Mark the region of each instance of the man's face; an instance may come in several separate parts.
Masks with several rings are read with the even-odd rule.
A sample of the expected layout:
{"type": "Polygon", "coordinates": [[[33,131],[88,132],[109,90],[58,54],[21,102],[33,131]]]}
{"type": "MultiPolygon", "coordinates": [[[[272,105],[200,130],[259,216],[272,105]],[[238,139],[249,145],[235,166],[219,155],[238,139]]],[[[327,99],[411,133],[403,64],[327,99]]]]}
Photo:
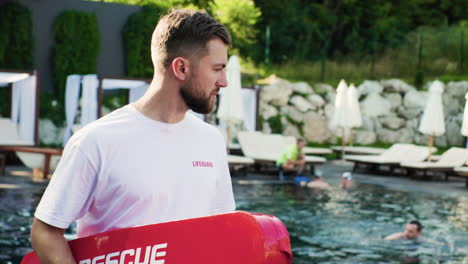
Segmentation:
{"type": "Polygon", "coordinates": [[[406,239],[417,239],[420,235],[420,231],[417,230],[417,225],[413,224],[407,224],[404,233],[404,235],[406,239]]]}
{"type": "Polygon", "coordinates": [[[302,150],[305,144],[304,141],[299,141],[298,143],[297,141],[297,146],[298,150],[302,150]]]}
{"type": "Polygon", "coordinates": [[[207,44],[208,54],[205,56],[200,58],[197,65],[192,67],[192,71],[185,84],[181,87],[180,92],[181,96],[188,107],[195,112],[203,114],[207,114],[212,112],[214,108],[216,97],[221,87],[227,87],[226,72],[225,67],[227,63],[227,46],[219,38],[210,40],[207,44]]]}

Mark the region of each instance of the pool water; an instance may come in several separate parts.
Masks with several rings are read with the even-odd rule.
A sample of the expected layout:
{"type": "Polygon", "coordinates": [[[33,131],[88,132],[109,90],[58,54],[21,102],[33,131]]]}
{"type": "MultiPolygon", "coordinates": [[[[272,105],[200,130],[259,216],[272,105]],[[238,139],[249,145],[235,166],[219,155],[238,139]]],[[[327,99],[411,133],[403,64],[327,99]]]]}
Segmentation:
{"type": "MultiPolygon", "coordinates": [[[[365,183],[354,182],[354,187],[346,191],[337,188],[337,180],[331,189],[324,191],[298,187],[292,184],[265,183],[254,181],[235,180],[233,185],[238,209],[248,211],[274,215],[281,219],[286,225],[290,234],[295,264],[328,263],[457,263],[464,264],[468,263],[468,196],[456,197],[418,191],[391,188],[365,183]],[[425,241],[419,244],[405,241],[384,241],[383,237],[392,233],[402,231],[406,222],[413,219],[419,219],[425,227],[423,231],[425,241]]],[[[28,177],[11,177],[2,177],[0,187],[0,263],[19,263],[23,255],[30,250],[29,235],[33,212],[45,188],[45,183],[32,183],[28,177]]],[[[73,236],[74,229],[70,229],[67,234],[73,236]]]]}

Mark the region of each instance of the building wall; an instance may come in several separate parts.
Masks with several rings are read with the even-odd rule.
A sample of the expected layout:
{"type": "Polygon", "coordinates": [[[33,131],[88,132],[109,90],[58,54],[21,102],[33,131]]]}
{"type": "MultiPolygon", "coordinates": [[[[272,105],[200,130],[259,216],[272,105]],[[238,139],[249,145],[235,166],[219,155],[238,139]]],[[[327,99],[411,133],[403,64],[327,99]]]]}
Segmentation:
{"type": "Polygon", "coordinates": [[[53,26],[56,19],[64,10],[74,10],[94,13],[97,15],[100,37],[100,52],[97,59],[97,70],[99,75],[112,76],[125,76],[125,56],[122,37],[122,29],[128,18],[128,16],[140,10],[141,7],[128,5],[99,2],[78,0],[16,0],[18,2],[32,11],[33,29],[35,44],[35,68],[39,71],[41,78],[41,91],[50,91],[53,89],[52,60],[52,49],[54,44],[53,33],[53,26]]]}

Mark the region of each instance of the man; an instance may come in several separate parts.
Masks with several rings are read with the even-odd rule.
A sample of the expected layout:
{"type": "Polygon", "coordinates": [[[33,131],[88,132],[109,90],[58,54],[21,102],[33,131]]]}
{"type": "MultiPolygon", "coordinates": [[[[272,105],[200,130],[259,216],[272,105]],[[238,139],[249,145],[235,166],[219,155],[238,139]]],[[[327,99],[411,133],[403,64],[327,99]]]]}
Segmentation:
{"type": "Polygon", "coordinates": [[[304,139],[297,139],[296,144],[291,145],[286,148],[281,156],[277,161],[276,164],[280,170],[280,178],[283,179],[283,172],[290,172],[296,170],[299,176],[303,171],[305,166],[305,161],[303,152],[304,143],[304,139]]]}
{"type": "Polygon", "coordinates": [[[411,220],[406,226],[404,232],[401,232],[390,235],[386,237],[385,236],[385,240],[397,240],[402,239],[419,241],[421,239],[421,235],[423,227],[421,223],[417,220],[411,220]]]}
{"type": "Polygon", "coordinates": [[[346,172],[342,174],[341,179],[341,188],[344,189],[349,189],[351,185],[352,178],[352,174],[350,172],[346,172]]]}
{"type": "Polygon", "coordinates": [[[217,129],[201,121],[187,111],[191,110],[204,114],[213,111],[216,96],[220,89],[227,86],[225,67],[227,63],[227,49],[231,42],[231,38],[226,28],[203,12],[187,10],[173,10],[159,21],[152,36],[151,49],[154,72],[153,80],[145,95],[135,103],[121,108],[78,131],[67,144],[61,161],[36,211],[31,232],[31,244],[43,263],[76,263],[63,235],[65,229],[76,219],[78,238],[109,230],[229,212],[235,209],[231,183],[226,156],[224,139],[217,129]]]}

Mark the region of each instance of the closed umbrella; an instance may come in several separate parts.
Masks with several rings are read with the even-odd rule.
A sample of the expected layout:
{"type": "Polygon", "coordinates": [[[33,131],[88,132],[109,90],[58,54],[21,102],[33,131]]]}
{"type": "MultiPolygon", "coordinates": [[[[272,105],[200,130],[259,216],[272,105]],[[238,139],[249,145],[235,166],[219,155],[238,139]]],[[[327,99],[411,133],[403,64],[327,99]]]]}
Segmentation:
{"type": "MultiPolygon", "coordinates": [[[[465,97],[466,101],[464,110],[462,126],[461,130],[461,134],[466,137],[468,137],[468,91],[465,95],[465,97]]],[[[467,144],[468,146],[468,141],[467,144]]]]}
{"type": "Polygon", "coordinates": [[[219,107],[217,113],[217,117],[221,120],[225,121],[226,125],[226,136],[228,150],[231,137],[230,132],[233,125],[240,124],[243,120],[243,106],[241,86],[241,71],[239,59],[234,55],[229,58],[228,63],[226,68],[227,74],[227,80],[228,84],[227,87],[222,90],[219,107]]]}
{"type": "Polygon", "coordinates": [[[426,105],[419,127],[419,131],[424,134],[429,135],[429,148],[432,149],[434,138],[435,136],[439,136],[445,133],[445,127],[443,107],[442,100],[442,95],[444,88],[443,83],[437,80],[432,83],[429,89],[429,96],[426,105]]]}
{"type": "Polygon", "coordinates": [[[347,89],[347,85],[345,81],[341,80],[337,88],[337,93],[335,98],[334,113],[332,119],[330,123],[330,127],[332,130],[341,129],[342,133],[342,146],[344,149],[345,128],[349,128],[348,118],[347,113],[348,115],[348,110],[347,89]]]}
{"type": "Polygon", "coordinates": [[[362,120],[359,103],[358,94],[358,93],[353,83],[351,83],[347,90],[348,110],[348,125],[350,128],[350,135],[349,142],[352,147],[353,144],[353,128],[362,126],[362,120]]]}

